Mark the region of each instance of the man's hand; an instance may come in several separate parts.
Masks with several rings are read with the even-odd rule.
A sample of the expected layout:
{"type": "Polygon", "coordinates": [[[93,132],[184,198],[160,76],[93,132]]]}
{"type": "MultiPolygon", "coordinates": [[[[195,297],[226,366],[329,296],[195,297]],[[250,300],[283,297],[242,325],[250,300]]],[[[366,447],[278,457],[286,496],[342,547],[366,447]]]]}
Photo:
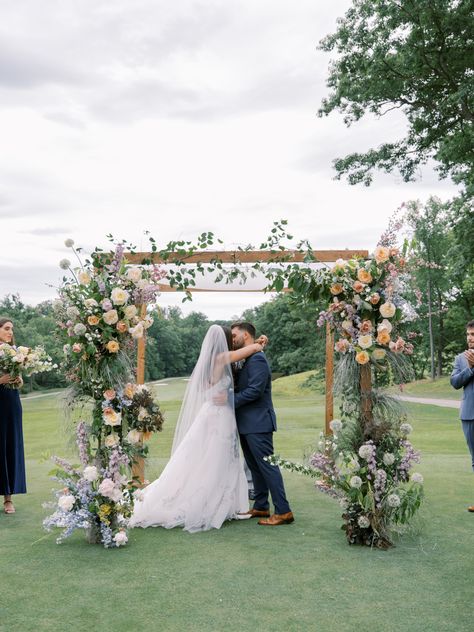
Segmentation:
{"type": "Polygon", "coordinates": [[[213,402],[215,405],[222,406],[226,405],[228,402],[228,395],[226,391],[222,391],[213,396],[213,402]]]}
{"type": "Polygon", "coordinates": [[[465,356],[468,362],[470,368],[473,368],[474,366],[474,350],[468,350],[464,352],[464,356],[465,356]]]}

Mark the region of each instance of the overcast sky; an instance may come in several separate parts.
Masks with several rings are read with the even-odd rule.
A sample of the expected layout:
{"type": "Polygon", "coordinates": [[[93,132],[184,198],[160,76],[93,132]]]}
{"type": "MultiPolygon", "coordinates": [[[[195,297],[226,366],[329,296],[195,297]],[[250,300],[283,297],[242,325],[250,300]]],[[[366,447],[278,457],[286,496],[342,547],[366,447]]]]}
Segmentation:
{"type": "MultiPolygon", "coordinates": [[[[335,28],[336,20],[352,4],[347,0],[320,2],[311,0],[75,0],[0,0],[0,208],[2,243],[0,251],[0,296],[17,291],[28,304],[54,297],[60,274],[57,261],[69,254],[63,243],[69,237],[86,250],[105,244],[108,232],[145,248],[144,230],[149,230],[161,246],[176,238],[192,238],[206,229],[217,233],[229,249],[250,243],[258,245],[276,219],[286,218],[295,237],[309,239],[315,248],[373,248],[393,211],[404,201],[436,194],[446,200],[454,191],[449,182],[439,182],[431,169],[422,170],[419,182],[407,185],[397,176],[377,176],[370,189],[333,181],[332,160],[351,151],[362,150],[403,134],[403,119],[395,114],[380,121],[368,119],[347,130],[338,114],[320,120],[315,113],[327,91],[325,84],[330,56],[316,49],[318,41],[335,28]]],[[[216,318],[229,318],[266,297],[253,294],[197,294],[192,307],[216,318]]],[[[164,293],[159,304],[178,304],[180,299],[164,293]]]]}

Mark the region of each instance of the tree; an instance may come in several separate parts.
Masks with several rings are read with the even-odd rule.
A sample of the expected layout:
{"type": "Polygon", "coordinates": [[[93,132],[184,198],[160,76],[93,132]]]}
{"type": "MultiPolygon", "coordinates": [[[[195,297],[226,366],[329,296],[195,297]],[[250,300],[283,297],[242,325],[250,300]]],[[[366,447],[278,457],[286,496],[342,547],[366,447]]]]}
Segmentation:
{"type": "Polygon", "coordinates": [[[338,179],[346,174],[350,183],[371,184],[373,170],[377,168],[388,173],[398,169],[405,181],[414,180],[419,166],[432,158],[436,160],[441,177],[451,176],[454,181],[463,185],[465,196],[472,197],[474,193],[474,0],[353,0],[352,6],[339,22],[336,32],[323,39],[319,46],[324,50],[337,53],[339,57],[331,64],[327,85],[332,91],[322,104],[318,115],[328,115],[335,110],[342,112],[347,127],[369,113],[382,117],[394,110],[400,110],[405,114],[408,126],[406,137],[394,142],[387,142],[364,153],[353,153],[334,161],[338,179]]]}

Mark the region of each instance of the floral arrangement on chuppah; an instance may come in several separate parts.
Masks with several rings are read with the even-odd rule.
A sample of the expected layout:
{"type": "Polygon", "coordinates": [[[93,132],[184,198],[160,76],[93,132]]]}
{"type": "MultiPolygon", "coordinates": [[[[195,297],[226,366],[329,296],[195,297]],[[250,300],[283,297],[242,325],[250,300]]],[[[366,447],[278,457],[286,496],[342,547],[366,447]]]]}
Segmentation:
{"type": "Polygon", "coordinates": [[[294,266],[289,276],[296,289],[303,284],[311,296],[327,301],[327,308],[321,312],[318,322],[319,327],[328,323],[336,335],[335,350],[339,355],[335,376],[335,392],[341,397],[341,419],[334,419],[330,424],[332,435],[320,437],[319,448],[309,459],[308,466],[295,463],[273,456],[268,460],[285,468],[318,478],[317,487],[340,500],[343,511],[344,529],[349,543],[386,548],[393,544],[392,532],[400,525],[408,523],[420,506],[423,498],[423,476],[419,473],[411,473],[412,464],[419,462],[420,456],[407,438],[412,429],[400,400],[381,389],[391,382],[403,383],[409,379],[409,368],[406,356],[413,354],[412,333],[403,334],[409,320],[414,317],[414,310],[402,296],[410,281],[405,257],[389,243],[381,243],[368,261],[358,259],[338,260],[334,266],[316,270],[305,269],[299,272],[294,266]]]}
{"type": "Polygon", "coordinates": [[[67,402],[72,409],[91,400],[93,404],[89,423],[80,420],[76,428],[80,467],[56,457],[55,479],[63,486],[56,494],[53,514],[44,520],[45,529],[59,527],[63,530],[58,539],[59,543],[77,528],[86,529],[89,541],[102,543],[107,548],[124,545],[127,541],[127,524],[133,510],[134,497],[139,491],[139,482],[133,479],[131,469],[135,459],[146,456],[147,446],[143,442],[162,429],[163,415],[147,386],[135,384],[134,365],[135,341],[143,337],[153,321],[142,306],[154,301],[158,293],[158,282],[166,274],[154,264],[142,267],[128,265],[124,255],[126,243],[122,242],[110,254],[96,249],[89,260],[82,262],[72,240],[67,240],[66,244],[78,258],[79,266],[74,268],[68,259],[61,260],[60,266],[71,274],[64,277],[59,292],[59,298],[54,305],[59,332],[64,341],[64,370],[71,384],[67,402]]]}

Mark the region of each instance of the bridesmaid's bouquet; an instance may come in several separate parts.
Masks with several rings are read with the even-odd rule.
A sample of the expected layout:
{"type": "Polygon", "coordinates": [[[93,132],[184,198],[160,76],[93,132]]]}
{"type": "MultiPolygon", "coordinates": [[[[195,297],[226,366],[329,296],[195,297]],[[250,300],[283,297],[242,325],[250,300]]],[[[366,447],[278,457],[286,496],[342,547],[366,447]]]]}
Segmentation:
{"type": "MultiPolygon", "coordinates": [[[[23,375],[28,376],[35,374],[49,371],[57,367],[46,353],[43,347],[39,346],[32,348],[21,346],[17,347],[3,342],[0,346],[0,373],[4,374],[8,373],[14,379],[23,375]]],[[[10,388],[20,388],[20,382],[14,383],[4,385],[10,388]]]]}

